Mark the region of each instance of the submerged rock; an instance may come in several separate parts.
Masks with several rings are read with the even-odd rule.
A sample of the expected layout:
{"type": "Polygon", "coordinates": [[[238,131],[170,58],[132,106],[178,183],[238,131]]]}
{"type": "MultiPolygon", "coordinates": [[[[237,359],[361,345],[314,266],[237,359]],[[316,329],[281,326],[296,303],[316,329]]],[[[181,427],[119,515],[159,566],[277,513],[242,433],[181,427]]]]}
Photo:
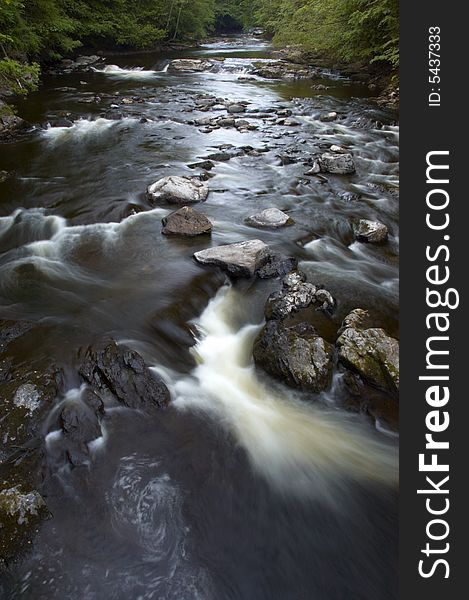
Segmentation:
{"type": "Polygon", "coordinates": [[[0,566],[16,558],[35,534],[40,523],[49,514],[44,500],[37,490],[18,485],[10,487],[4,487],[0,483],[0,566]]]}
{"type": "Polygon", "coordinates": [[[147,190],[148,198],[153,202],[161,202],[177,204],[183,204],[201,202],[207,199],[209,191],[208,184],[202,181],[197,177],[179,176],[169,176],[161,179],[149,186],[147,190]]]}
{"type": "Polygon", "coordinates": [[[67,457],[69,461],[74,467],[89,462],[89,444],[101,436],[102,432],[100,424],[101,417],[104,413],[104,406],[100,397],[93,391],[87,388],[76,398],[66,403],[60,414],[60,424],[63,434],[65,448],[67,457]]]}
{"type": "Polygon", "coordinates": [[[215,166],[214,162],[210,160],[206,160],[198,162],[189,164],[188,167],[192,169],[197,169],[210,170],[214,168],[215,166]]]}
{"type": "Polygon", "coordinates": [[[358,374],[367,382],[381,389],[397,394],[399,389],[399,341],[391,337],[381,328],[367,327],[369,320],[367,312],[357,308],[349,314],[343,322],[340,335],[336,342],[340,362],[345,366],[358,374]]]}
{"type": "Polygon", "coordinates": [[[195,260],[201,264],[218,266],[233,276],[238,277],[251,277],[268,261],[270,254],[268,245],[260,240],[250,240],[231,244],[218,246],[197,252],[194,255],[195,260]]]}
{"type": "Polygon", "coordinates": [[[163,226],[162,233],[166,235],[195,236],[203,234],[210,233],[212,229],[212,225],[208,218],[203,214],[189,207],[185,206],[180,209],[163,218],[162,221],[163,226]]]}
{"type": "Polygon", "coordinates": [[[292,219],[286,213],[276,208],[268,208],[259,213],[246,218],[245,220],[246,224],[260,228],[277,228],[293,223],[292,219]]]}
{"type": "Polygon", "coordinates": [[[324,153],[318,160],[321,171],[326,173],[337,174],[351,174],[355,173],[355,164],[352,155],[348,153],[344,154],[338,154],[324,153]]]}
{"type": "Polygon", "coordinates": [[[135,351],[126,346],[112,341],[104,345],[88,348],[79,371],[84,380],[89,384],[100,397],[111,397],[124,406],[135,409],[150,409],[161,408],[167,405],[170,400],[170,394],[162,379],[149,370],[141,356],[135,351]]]}
{"type": "Polygon", "coordinates": [[[332,371],[333,346],[318,335],[313,327],[306,323],[302,323],[288,327],[284,325],[282,321],[273,320],[267,322],[254,344],[253,355],[255,363],[270,374],[279,378],[289,385],[306,391],[319,392],[325,389],[330,383],[332,371]]]}
{"type": "Polygon", "coordinates": [[[388,228],[382,223],[378,221],[374,221],[362,219],[353,226],[354,232],[357,241],[367,243],[381,243],[386,241],[388,237],[388,228]]]}

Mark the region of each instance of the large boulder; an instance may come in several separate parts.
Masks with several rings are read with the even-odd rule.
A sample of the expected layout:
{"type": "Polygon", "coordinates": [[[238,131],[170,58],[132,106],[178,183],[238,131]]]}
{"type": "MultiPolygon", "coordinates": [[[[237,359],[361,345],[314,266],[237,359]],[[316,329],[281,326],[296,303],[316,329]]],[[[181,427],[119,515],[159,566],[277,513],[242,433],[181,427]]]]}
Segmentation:
{"type": "Polygon", "coordinates": [[[363,219],[361,219],[353,226],[355,237],[359,242],[368,243],[374,243],[378,244],[386,241],[388,237],[388,228],[382,223],[378,221],[374,221],[363,219]]]}
{"type": "Polygon", "coordinates": [[[210,61],[202,59],[175,59],[170,62],[168,69],[169,71],[180,72],[202,72],[212,70],[215,65],[210,61]]]}
{"type": "Polygon", "coordinates": [[[352,155],[348,153],[342,154],[324,153],[318,160],[321,172],[333,174],[340,174],[342,175],[355,173],[355,164],[352,155]]]}
{"type": "Polygon", "coordinates": [[[170,400],[170,394],[164,382],[156,375],[151,372],[140,355],[135,351],[113,341],[103,345],[88,348],[80,368],[80,374],[101,399],[110,398],[130,408],[149,410],[166,406],[170,400]]]}
{"type": "Polygon", "coordinates": [[[293,222],[289,215],[274,207],[263,210],[257,214],[247,217],[244,221],[249,225],[259,228],[276,228],[284,226],[293,222]]]}
{"type": "Polygon", "coordinates": [[[337,342],[339,360],[343,365],[361,376],[364,381],[376,387],[397,395],[399,388],[399,341],[390,336],[381,328],[368,327],[369,319],[367,312],[357,308],[349,314],[343,322],[337,342]]]}
{"type": "Polygon", "coordinates": [[[202,181],[197,177],[179,176],[168,176],[159,180],[148,187],[147,192],[149,200],[155,203],[160,202],[176,204],[184,204],[200,202],[207,199],[209,191],[208,184],[202,181]]]}
{"type": "Polygon", "coordinates": [[[197,252],[194,255],[195,260],[201,264],[218,266],[233,276],[238,277],[252,277],[268,260],[270,255],[269,248],[265,243],[260,240],[250,240],[231,244],[218,246],[197,252]]]}
{"type": "Polygon", "coordinates": [[[187,236],[195,236],[203,234],[210,233],[212,229],[212,224],[206,216],[190,207],[185,206],[180,209],[163,218],[162,221],[163,227],[162,232],[164,235],[187,236]]]}
{"type": "Polygon", "coordinates": [[[306,391],[319,392],[325,389],[330,383],[332,371],[333,346],[318,335],[313,327],[305,322],[288,327],[284,325],[282,321],[273,320],[268,321],[254,343],[253,354],[255,363],[270,374],[280,379],[289,385],[306,391]]]}

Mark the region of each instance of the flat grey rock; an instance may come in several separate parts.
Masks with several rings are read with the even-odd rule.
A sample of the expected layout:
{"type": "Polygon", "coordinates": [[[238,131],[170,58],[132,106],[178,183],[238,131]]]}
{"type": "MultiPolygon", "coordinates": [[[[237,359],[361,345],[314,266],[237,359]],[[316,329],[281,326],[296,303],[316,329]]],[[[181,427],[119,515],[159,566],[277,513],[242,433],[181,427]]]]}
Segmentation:
{"type": "Polygon", "coordinates": [[[284,212],[276,208],[268,208],[259,213],[246,218],[245,222],[251,226],[263,228],[275,228],[284,226],[292,222],[291,218],[284,212]]]}
{"type": "Polygon", "coordinates": [[[241,242],[209,248],[195,253],[194,256],[195,260],[201,264],[218,266],[232,275],[236,277],[252,277],[268,260],[270,256],[269,246],[260,240],[250,240],[241,242]]]}

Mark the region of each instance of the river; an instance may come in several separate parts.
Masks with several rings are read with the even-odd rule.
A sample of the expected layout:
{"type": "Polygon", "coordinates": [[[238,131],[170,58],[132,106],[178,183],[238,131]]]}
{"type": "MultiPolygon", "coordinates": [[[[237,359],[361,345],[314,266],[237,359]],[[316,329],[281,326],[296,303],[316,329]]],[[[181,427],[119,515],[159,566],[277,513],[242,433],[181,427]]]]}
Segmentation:
{"type": "MultiPolygon", "coordinates": [[[[4,598],[104,600],[139,599],[184,600],[389,600],[397,598],[397,452],[395,435],[368,416],[345,410],[336,376],[330,389],[311,400],[254,369],[251,344],[262,323],[265,299],[278,283],[271,280],[228,282],[222,274],[196,264],[191,254],[208,246],[260,238],[279,253],[295,256],[311,281],[320,282],[339,300],[334,327],[354,307],[366,308],[392,336],[398,333],[398,131],[393,114],[375,105],[367,87],[326,71],[320,80],[328,89],[315,89],[309,80],[273,81],[246,75],[253,60],[269,60],[269,44],[248,36],[239,36],[168,55],[146,53],[107,57],[120,68],[84,73],[46,75],[40,90],[19,103],[19,115],[38,126],[19,139],[3,146],[1,168],[14,173],[0,189],[0,300],[2,318],[36,322],[26,344],[18,345],[15,360],[38,367],[53,360],[64,371],[64,399],[80,393],[76,350],[108,336],[134,347],[167,383],[173,403],[152,418],[124,409],[109,410],[103,425],[104,435],[94,445],[90,466],[68,469],[58,461],[60,440],[45,424],[47,465],[43,491],[53,517],[43,523],[28,554],[11,571],[3,586],[4,598]],[[161,235],[161,220],[172,207],[151,207],[145,196],[146,187],[163,176],[198,173],[187,167],[228,144],[246,150],[210,170],[210,198],[199,207],[214,223],[212,238],[173,239],[161,235]],[[333,144],[353,150],[358,171],[354,176],[307,177],[300,157],[333,144]],[[193,121],[213,115],[219,107],[198,110],[207,96],[249,105],[242,117],[258,128],[242,132],[225,127],[210,131],[193,121]],[[355,218],[384,220],[391,234],[385,247],[354,242],[349,221],[355,218]],[[258,230],[243,223],[246,217],[272,205],[287,212],[295,224],[281,230],[258,230]],[[170,58],[187,57],[222,58],[217,72],[175,73],[165,68],[170,58]],[[297,125],[277,124],[267,116],[289,109],[297,125]],[[343,117],[335,122],[322,122],[317,117],[333,110],[343,117]],[[46,126],[65,116],[74,123],[71,127],[46,126]],[[112,110],[122,113],[122,119],[109,118],[112,110]]],[[[334,330],[325,316],[320,333],[330,339],[334,330]]]]}

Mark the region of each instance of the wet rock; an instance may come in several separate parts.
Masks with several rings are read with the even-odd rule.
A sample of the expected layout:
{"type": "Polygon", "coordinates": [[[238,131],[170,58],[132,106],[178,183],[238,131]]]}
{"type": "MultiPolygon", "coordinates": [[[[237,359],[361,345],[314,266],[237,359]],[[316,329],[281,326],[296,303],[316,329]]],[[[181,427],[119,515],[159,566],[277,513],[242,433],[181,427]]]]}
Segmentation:
{"type": "Polygon", "coordinates": [[[163,228],[161,232],[165,235],[194,236],[210,233],[212,229],[212,225],[208,218],[203,214],[189,207],[185,206],[162,219],[163,228]]]}
{"type": "Polygon", "coordinates": [[[64,118],[60,118],[51,122],[51,126],[54,127],[69,128],[73,126],[75,124],[69,119],[64,118]]]}
{"type": "Polygon", "coordinates": [[[288,257],[275,255],[271,255],[265,265],[258,270],[257,273],[258,277],[262,279],[267,279],[277,277],[282,277],[289,273],[298,266],[298,260],[294,257],[288,257]]]}
{"type": "Polygon", "coordinates": [[[337,194],[340,198],[346,202],[353,202],[357,201],[361,199],[361,197],[359,194],[351,192],[341,192],[337,194]]]}
{"type": "Polygon", "coordinates": [[[270,253],[269,248],[265,243],[260,240],[250,240],[231,244],[218,246],[197,252],[194,255],[195,260],[201,264],[218,266],[234,277],[251,277],[268,261],[270,253]]]}
{"type": "Polygon", "coordinates": [[[80,66],[78,67],[93,65],[102,60],[103,59],[99,56],[95,55],[89,55],[85,56],[83,55],[78,57],[75,61],[75,65],[80,66]]]}
{"type": "Polygon", "coordinates": [[[391,337],[381,328],[366,327],[369,320],[366,310],[357,309],[348,315],[342,324],[341,333],[336,343],[340,362],[345,366],[360,375],[364,380],[372,385],[397,395],[399,387],[399,343],[396,339],[391,337]]]}
{"type": "Polygon", "coordinates": [[[268,321],[254,343],[253,355],[255,363],[270,374],[280,379],[289,385],[306,391],[319,392],[325,389],[330,383],[332,370],[333,346],[319,336],[311,325],[303,323],[287,327],[279,320],[268,321]]]}
{"type": "Polygon", "coordinates": [[[217,118],[216,124],[221,127],[234,127],[236,123],[235,119],[233,118],[229,118],[223,117],[218,119],[217,118]]]}
{"type": "Polygon", "coordinates": [[[386,241],[388,237],[388,228],[381,222],[362,219],[353,226],[354,232],[357,241],[365,243],[382,243],[386,241]]]}
{"type": "Polygon", "coordinates": [[[28,123],[21,118],[15,115],[0,115],[0,137],[9,137],[16,134],[20,132],[28,127],[28,123]]]}
{"type": "Polygon", "coordinates": [[[351,174],[355,173],[355,166],[353,158],[351,154],[336,154],[324,153],[318,160],[321,171],[325,173],[338,174],[351,174]]]}
{"type": "Polygon", "coordinates": [[[89,462],[89,444],[103,435],[100,424],[100,420],[104,413],[104,406],[100,397],[90,389],[86,388],[78,397],[68,401],[65,405],[60,414],[60,424],[63,434],[65,451],[69,462],[74,466],[78,466],[89,462]]]}
{"type": "Polygon", "coordinates": [[[250,216],[245,219],[246,224],[259,228],[278,228],[294,222],[286,213],[274,207],[263,210],[257,214],[250,216]]]}
{"type": "Polygon", "coordinates": [[[124,345],[112,341],[107,344],[88,348],[79,371],[83,378],[101,398],[111,397],[121,404],[130,408],[149,410],[166,406],[170,400],[170,394],[164,382],[149,370],[141,356],[135,351],[124,345]]]}
{"type": "Polygon", "coordinates": [[[176,176],[169,176],[161,179],[148,187],[147,191],[149,200],[153,202],[161,202],[177,204],[183,204],[200,202],[206,200],[208,196],[209,190],[207,183],[201,181],[198,177],[176,176]]]}
{"type": "Polygon", "coordinates": [[[267,320],[277,319],[284,320],[292,314],[313,305],[319,310],[322,310],[330,314],[335,310],[336,303],[330,292],[324,289],[319,289],[313,284],[306,281],[306,276],[301,271],[292,271],[286,275],[283,281],[282,289],[272,293],[268,298],[265,309],[265,316],[267,320]]]}
{"type": "Polygon", "coordinates": [[[310,169],[304,173],[304,175],[309,176],[313,176],[318,174],[321,170],[321,168],[318,161],[315,161],[310,169]]]}
{"type": "Polygon", "coordinates": [[[330,148],[330,152],[341,154],[345,154],[350,153],[348,150],[340,146],[336,145],[331,145],[330,148]]]}
{"type": "Polygon", "coordinates": [[[3,352],[10,343],[18,338],[22,336],[29,331],[34,327],[34,323],[27,321],[22,321],[0,320],[0,352],[3,352]]]}
{"type": "Polygon", "coordinates": [[[187,166],[192,169],[197,169],[210,170],[214,168],[215,166],[214,162],[210,160],[206,160],[195,163],[192,163],[187,166]]]}
{"type": "Polygon", "coordinates": [[[191,72],[203,72],[207,71],[212,70],[214,66],[213,63],[207,60],[199,59],[175,59],[170,62],[168,69],[169,71],[184,72],[184,71],[191,72]]]}
{"type": "Polygon", "coordinates": [[[320,120],[323,122],[331,122],[336,120],[338,116],[337,112],[331,111],[331,112],[323,114],[320,116],[320,120]]]}
{"type": "Polygon", "coordinates": [[[312,77],[316,75],[316,71],[307,67],[308,66],[288,62],[278,61],[273,62],[258,62],[254,63],[254,68],[252,74],[268,79],[300,79],[312,77]]]}
{"type": "Polygon", "coordinates": [[[243,113],[246,111],[246,107],[244,105],[240,104],[232,104],[227,106],[227,111],[231,114],[243,113]]]}
{"type": "Polygon", "coordinates": [[[44,500],[37,490],[19,485],[10,487],[4,482],[0,487],[0,566],[15,559],[26,546],[36,532],[40,522],[49,514],[44,500]]]}

